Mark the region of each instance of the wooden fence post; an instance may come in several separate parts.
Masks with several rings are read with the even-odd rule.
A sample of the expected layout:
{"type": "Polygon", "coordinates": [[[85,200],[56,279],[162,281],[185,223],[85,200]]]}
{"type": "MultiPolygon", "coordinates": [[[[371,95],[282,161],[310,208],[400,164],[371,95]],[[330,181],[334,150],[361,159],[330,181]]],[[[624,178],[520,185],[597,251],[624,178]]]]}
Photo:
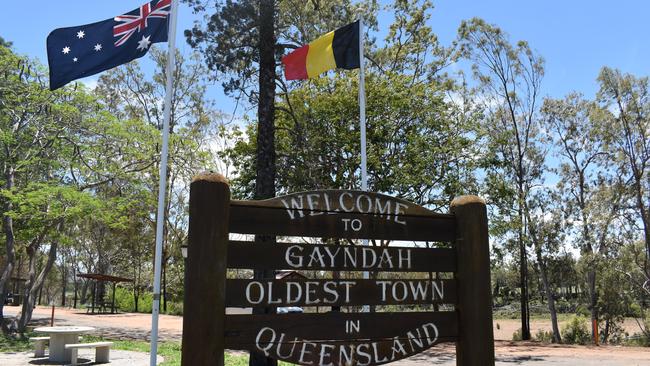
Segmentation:
{"type": "Polygon", "coordinates": [[[186,286],[184,297],[183,335],[181,364],[185,366],[198,365],[224,366],[224,339],[226,262],[229,222],[230,200],[230,190],[226,179],[217,173],[202,173],[195,177],[190,187],[189,229],[186,286]]]}
{"type": "Polygon", "coordinates": [[[458,260],[458,268],[456,274],[458,289],[459,336],[456,345],[457,366],[479,366],[494,365],[495,361],[492,316],[492,304],[487,214],[485,201],[477,196],[462,196],[454,199],[451,205],[451,211],[456,217],[456,248],[458,260]]]}

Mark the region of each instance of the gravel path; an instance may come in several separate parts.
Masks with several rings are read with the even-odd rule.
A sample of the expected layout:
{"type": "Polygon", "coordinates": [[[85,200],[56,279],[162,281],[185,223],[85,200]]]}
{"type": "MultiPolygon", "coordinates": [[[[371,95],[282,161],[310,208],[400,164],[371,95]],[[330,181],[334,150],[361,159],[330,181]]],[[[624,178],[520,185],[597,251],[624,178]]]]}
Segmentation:
{"type": "MultiPolygon", "coordinates": [[[[149,365],[149,354],[141,352],[126,351],[118,350],[110,350],[110,365],[115,366],[144,366],[149,365]]],[[[19,353],[0,353],[0,365],[5,366],[43,365],[61,365],[58,363],[52,363],[48,361],[47,357],[43,358],[33,358],[33,352],[21,352],[19,353]]],[[[78,360],[80,365],[95,365],[94,358],[94,350],[88,349],[89,350],[81,349],[79,352],[79,356],[78,360]]],[[[157,363],[161,363],[164,359],[158,355],[157,363]]]]}
{"type": "MultiPolygon", "coordinates": [[[[532,366],[650,366],[650,349],[634,347],[593,346],[569,346],[541,345],[530,342],[508,342],[498,341],[495,346],[496,356],[496,366],[527,365],[532,366]]],[[[444,345],[436,346],[424,352],[409,358],[390,364],[397,366],[422,366],[426,365],[447,366],[455,366],[455,347],[449,343],[444,345]]]]}

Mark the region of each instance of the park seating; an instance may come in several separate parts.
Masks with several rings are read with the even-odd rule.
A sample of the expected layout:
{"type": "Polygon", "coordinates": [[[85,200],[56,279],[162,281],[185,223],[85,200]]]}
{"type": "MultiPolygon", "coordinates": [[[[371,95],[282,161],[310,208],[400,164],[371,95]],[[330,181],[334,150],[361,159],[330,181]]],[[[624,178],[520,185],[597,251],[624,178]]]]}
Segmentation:
{"type": "Polygon", "coordinates": [[[113,344],[113,342],[95,342],[93,343],[88,343],[66,344],[65,349],[71,350],[71,365],[77,365],[78,349],[83,348],[95,348],[95,363],[106,363],[110,362],[110,348],[113,344]]]}
{"type": "Polygon", "coordinates": [[[49,342],[50,338],[50,337],[45,336],[43,337],[30,337],[29,340],[35,343],[35,350],[34,357],[44,357],[45,355],[45,347],[48,342],[49,342]]]}
{"type": "MultiPolygon", "coordinates": [[[[45,347],[49,342],[51,337],[47,336],[43,336],[41,337],[30,337],[29,340],[33,342],[35,346],[35,350],[34,357],[44,357],[45,355],[45,347]]],[[[79,340],[81,340],[82,339],[80,335],[79,340]]]]}

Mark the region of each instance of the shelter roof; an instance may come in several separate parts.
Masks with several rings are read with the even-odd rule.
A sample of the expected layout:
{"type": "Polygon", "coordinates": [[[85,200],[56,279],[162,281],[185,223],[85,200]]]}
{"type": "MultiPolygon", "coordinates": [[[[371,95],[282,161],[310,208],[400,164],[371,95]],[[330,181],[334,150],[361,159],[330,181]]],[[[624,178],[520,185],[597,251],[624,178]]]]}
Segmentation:
{"type": "Polygon", "coordinates": [[[85,274],[78,274],[77,277],[87,278],[92,279],[99,281],[114,282],[133,282],[133,279],[126,278],[108,275],[104,274],[89,273],[85,274]]]}

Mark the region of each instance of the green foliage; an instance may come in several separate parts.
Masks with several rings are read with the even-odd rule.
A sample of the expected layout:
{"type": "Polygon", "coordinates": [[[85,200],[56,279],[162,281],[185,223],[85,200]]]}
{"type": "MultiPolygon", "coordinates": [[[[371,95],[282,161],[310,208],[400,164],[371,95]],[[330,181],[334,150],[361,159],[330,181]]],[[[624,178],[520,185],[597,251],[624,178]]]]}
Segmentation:
{"type": "Polygon", "coordinates": [[[624,318],[614,320],[610,320],[608,330],[605,327],[606,322],[601,321],[599,325],[599,333],[601,343],[618,344],[624,344],[628,338],[629,334],[624,328],[624,318]],[[605,335],[607,337],[605,340],[605,335]]]}
{"type": "MultiPolygon", "coordinates": [[[[472,125],[477,117],[472,101],[463,100],[463,106],[446,100],[450,92],[464,99],[468,91],[439,73],[441,64],[452,61],[450,52],[439,45],[437,39],[425,22],[432,6],[428,1],[403,1],[390,5],[397,17],[383,47],[376,49],[370,45],[368,51],[373,59],[366,71],[368,166],[370,190],[388,192],[435,209],[446,210],[452,198],[460,194],[477,193],[475,177],[472,170],[477,152],[472,125]]],[[[355,71],[335,71],[332,76],[288,84],[282,99],[277,103],[276,124],[276,143],[278,175],[276,185],[280,193],[313,189],[358,187],[360,138],[357,94],[358,76],[355,71]]],[[[231,185],[236,197],[251,198],[255,175],[256,127],[249,125],[245,136],[238,130],[234,136],[236,142],[226,155],[237,173],[231,185]]]]}
{"type": "MultiPolygon", "coordinates": [[[[203,15],[203,21],[197,21],[192,28],[185,30],[184,34],[189,44],[200,51],[205,57],[206,64],[215,74],[215,79],[221,81],[226,94],[241,96],[242,92],[255,104],[257,97],[254,92],[258,86],[260,28],[264,22],[259,22],[259,2],[241,1],[231,1],[220,3],[204,0],[184,0],[198,13],[203,15]]],[[[297,46],[306,44],[323,34],[356,20],[359,14],[363,14],[366,22],[371,25],[376,24],[375,15],[378,10],[378,3],[373,0],[366,0],[354,3],[349,0],[324,0],[316,3],[306,2],[299,4],[281,1],[273,1],[273,6],[277,8],[274,27],[277,41],[273,46],[278,65],[280,56],[293,49],[287,45],[297,46]]]]}
{"type": "Polygon", "coordinates": [[[547,331],[542,329],[538,329],[538,330],[534,336],[534,340],[545,343],[552,343],[553,341],[553,332],[551,331],[547,331]]]}
{"type": "Polygon", "coordinates": [[[184,305],[182,302],[168,301],[167,304],[167,310],[165,313],[169,315],[177,315],[182,316],[183,314],[184,305]]]}
{"type": "Polygon", "coordinates": [[[626,339],[625,344],[639,346],[650,347],[650,308],[643,313],[643,318],[637,320],[640,324],[641,329],[640,332],[636,332],[630,337],[626,339]]]}
{"type": "Polygon", "coordinates": [[[590,310],[588,309],[586,305],[582,304],[581,304],[576,307],[575,314],[578,316],[585,317],[585,318],[590,316],[591,314],[590,310]]]}
{"type": "Polygon", "coordinates": [[[25,352],[33,350],[33,343],[29,341],[29,337],[33,335],[29,334],[25,334],[21,336],[15,336],[9,335],[2,333],[4,334],[0,334],[0,353],[13,352],[25,352]]]}
{"type": "Polygon", "coordinates": [[[6,40],[2,37],[0,35],[0,47],[11,48],[12,46],[12,42],[6,40]]]}
{"type": "MultiPolygon", "coordinates": [[[[120,287],[116,287],[115,299],[116,307],[120,310],[126,312],[135,312],[135,300],[133,294],[133,290],[131,289],[119,286],[120,287]]],[[[151,293],[147,292],[140,292],[138,300],[138,312],[143,313],[151,313],[153,298],[151,293]]],[[[183,302],[167,301],[167,311],[163,313],[171,315],[183,315],[183,302]]]]}
{"type": "Polygon", "coordinates": [[[577,315],[570,318],[568,322],[562,327],[561,334],[563,342],[569,344],[586,344],[590,342],[591,338],[591,334],[589,330],[589,323],[587,319],[583,316],[577,315]]]}
{"type": "Polygon", "coordinates": [[[512,338],[513,341],[521,341],[522,339],[522,332],[521,328],[519,328],[513,333],[512,338]]]}
{"type": "MultiPolygon", "coordinates": [[[[115,296],[116,307],[118,307],[121,311],[130,312],[135,312],[135,301],[132,290],[127,288],[121,287],[116,287],[115,296]]],[[[150,313],[152,309],[152,302],[153,298],[151,293],[147,292],[139,293],[138,304],[138,312],[150,313]]]]}

